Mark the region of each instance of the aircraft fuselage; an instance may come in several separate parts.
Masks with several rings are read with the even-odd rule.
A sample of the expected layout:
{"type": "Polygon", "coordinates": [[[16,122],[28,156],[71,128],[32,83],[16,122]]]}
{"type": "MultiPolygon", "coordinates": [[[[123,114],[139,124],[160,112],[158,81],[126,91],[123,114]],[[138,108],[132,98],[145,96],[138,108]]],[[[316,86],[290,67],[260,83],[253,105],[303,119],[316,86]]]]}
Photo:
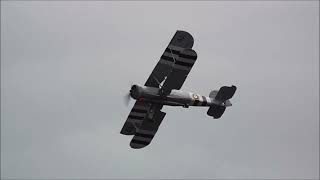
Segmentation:
{"type": "Polygon", "coordinates": [[[190,92],[183,91],[179,90],[173,90],[167,95],[161,95],[161,89],[159,88],[142,86],[138,85],[133,85],[130,91],[130,93],[131,97],[139,101],[141,101],[159,104],[173,106],[179,106],[186,107],[186,108],[190,106],[199,106],[206,107],[214,105],[227,106],[231,106],[232,104],[228,101],[224,102],[218,101],[213,98],[190,92]]]}

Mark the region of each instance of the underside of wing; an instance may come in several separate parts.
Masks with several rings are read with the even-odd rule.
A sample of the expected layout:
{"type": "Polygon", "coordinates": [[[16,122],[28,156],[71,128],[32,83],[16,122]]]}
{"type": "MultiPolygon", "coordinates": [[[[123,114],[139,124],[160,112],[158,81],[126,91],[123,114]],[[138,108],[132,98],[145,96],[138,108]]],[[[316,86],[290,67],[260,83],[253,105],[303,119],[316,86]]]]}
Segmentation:
{"type": "MultiPolygon", "coordinates": [[[[146,86],[159,88],[161,86],[162,92],[169,93],[173,89],[180,89],[197,58],[197,55],[195,51],[191,49],[194,42],[193,38],[188,32],[182,31],[177,31],[162,55],[159,61],[144,85],[146,86]]],[[[159,104],[155,104],[136,101],[121,131],[121,134],[130,135],[134,135],[134,136],[130,143],[131,147],[136,149],[145,147],[151,142],[159,127],[166,114],[161,111],[163,105],[159,104]]]]}
{"type": "Polygon", "coordinates": [[[143,121],[147,116],[148,113],[151,106],[150,104],[144,102],[138,101],[136,101],[132,109],[129,114],[127,119],[120,132],[121,134],[128,135],[134,135],[139,127],[140,127],[143,121]]]}
{"type": "Polygon", "coordinates": [[[167,77],[162,87],[162,90],[164,94],[168,94],[170,93],[172,89],[180,89],[182,86],[197,59],[197,55],[195,51],[191,49],[184,49],[184,50],[180,52],[178,57],[173,59],[173,57],[170,62],[174,64],[173,65],[172,68],[167,77]]]}
{"type": "Polygon", "coordinates": [[[158,109],[154,113],[153,117],[144,119],[141,125],[135,134],[133,138],[130,143],[130,146],[135,149],[143,148],[144,147],[148,145],[149,145],[156,133],[162,121],[166,114],[158,109]]]}
{"type": "Polygon", "coordinates": [[[174,64],[172,60],[178,58],[181,51],[185,49],[191,49],[193,45],[194,41],[192,36],[187,32],[183,31],[177,31],[171,40],[165,51],[161,57],[159,61],[153,70],[151,74],[147,80],[145,84],[145,86],[154,87],[159,87],[159,85],[165,78],[171,72],[173,64],[174,64]]]}
{"type": "Polygon", "coordinates": [[[131,140],[130,145],[131,147],[136,149],[145,147],[146,146],[151,142],[159,127],[166,113],[160,111],[162,107],[162,105],[158,104],[154,104],[142,102],[137,100],[131,111],[125,123],[122,128],[120,133],[126,135],[134,135],[133,139],[131,140]]]}

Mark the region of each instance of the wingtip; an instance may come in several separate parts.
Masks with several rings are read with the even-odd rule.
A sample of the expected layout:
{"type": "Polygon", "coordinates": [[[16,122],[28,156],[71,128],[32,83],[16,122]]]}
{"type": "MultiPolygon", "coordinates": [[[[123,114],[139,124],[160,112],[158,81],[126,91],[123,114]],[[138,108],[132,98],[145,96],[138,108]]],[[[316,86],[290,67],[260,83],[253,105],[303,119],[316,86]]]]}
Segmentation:
{"type": "Polygon", "coordinates": [[[126,122],[120,132],[120,134],[127,135],[134,135],[136,131],[136,129],[132,123],[130,123],[126,122]]]}
{"type": "Polygon", "coordinates": [[[233,88],[234,93],[235,93],[237,89],[238,88],[234,85],[233,84],[231,88],[233,88]]]}
{"type": "Polygon", "coordinates": [[[184,48],[190,48],[190,49],[192,48],[194,43],[194,39],[192,35],[188,32],[183,30],[177,30],[173,38],[169,44],[173,44],[184,48]]]}

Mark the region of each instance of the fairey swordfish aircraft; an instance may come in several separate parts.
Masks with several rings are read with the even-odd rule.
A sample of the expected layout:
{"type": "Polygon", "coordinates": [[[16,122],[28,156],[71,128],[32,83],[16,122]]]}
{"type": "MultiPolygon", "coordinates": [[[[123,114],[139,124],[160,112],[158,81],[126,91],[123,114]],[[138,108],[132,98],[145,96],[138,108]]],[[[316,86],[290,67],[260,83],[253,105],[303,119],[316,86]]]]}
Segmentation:
{"type": "Polygon", "coordinates": [[[187,108],[190,106],[196,106],[209,107],[207,115],[211,116],[216,119],[220,118],[227,107],[232,105],[230,101],[236,90],[236,86],[224,86],[217,90],[212,90],[208,97],[194,93],[179,90],[182,86],[197,58],[197,54],[192,48],[194,41],[192,36],[187,32],[177,30],[161,57],[159,61],[145,83],[144,86],[136,84],[132,85],[127,97],[129,102],[130,97],[136,100],[136,101],[120,133],[126,135],[134,135],[130,143],[130,146],[135,149],[142,148],[150,144],[160,125],[166,114],[167,113],[160,111],[164,105],[173,106],[180,106],[187,108]]]}

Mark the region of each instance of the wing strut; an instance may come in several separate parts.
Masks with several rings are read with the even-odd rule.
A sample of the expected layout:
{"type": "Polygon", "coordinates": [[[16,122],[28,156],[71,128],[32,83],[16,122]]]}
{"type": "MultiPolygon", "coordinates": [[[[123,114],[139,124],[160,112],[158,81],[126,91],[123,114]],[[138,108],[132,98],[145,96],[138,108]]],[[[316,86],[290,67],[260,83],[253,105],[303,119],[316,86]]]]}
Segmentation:
{"type": "Polygon", "coordinates": [[[170,49],[172,60],[173,58],[173,62],[171,66],[170,72],[165,76],[163,81],[161,82],[159,82],[159,81],[154,75],[152,76],[158,85],[161,90],[162,88],[162,86],[168,76],[170,76],[170,75],[172,72],[174,68],[174,64],[176,63],[176,60],[173,55],[171,48],[167,48],[170,49]]]}
{"type": "Polygon", "coordinates": [[[157,83],[160,89],[162,86],[158,79],[154,76],[152,76],[157,83]]]}

